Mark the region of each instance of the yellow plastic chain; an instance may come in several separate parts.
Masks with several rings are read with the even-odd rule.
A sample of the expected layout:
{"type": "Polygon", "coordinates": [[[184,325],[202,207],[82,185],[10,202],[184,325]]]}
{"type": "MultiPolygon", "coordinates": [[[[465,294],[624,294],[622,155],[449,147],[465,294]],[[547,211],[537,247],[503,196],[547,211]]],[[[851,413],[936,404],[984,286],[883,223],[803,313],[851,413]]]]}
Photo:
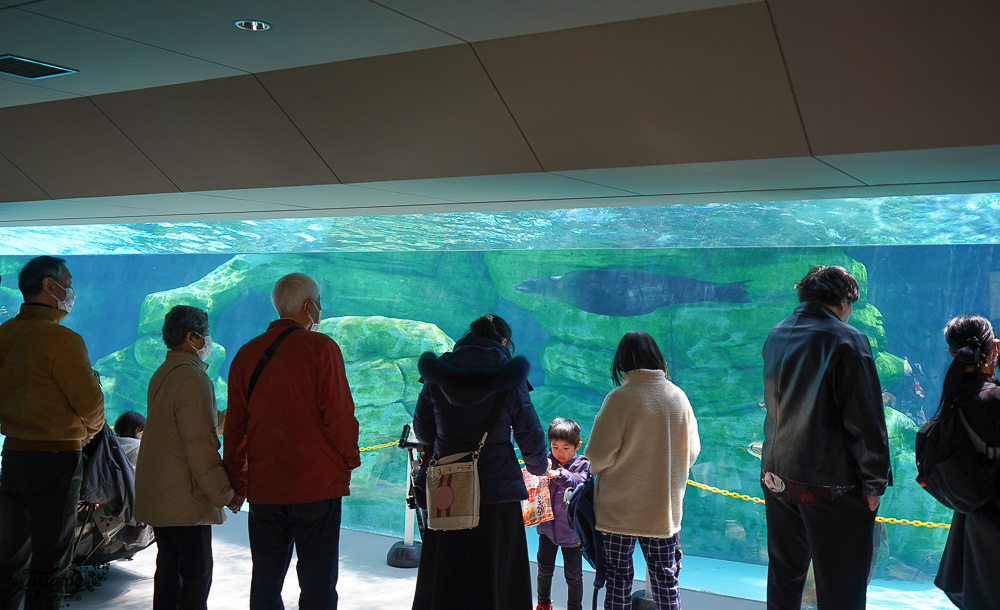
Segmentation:
{"type": "MultiPolygon", "coordinates": [[[[688,484],[703,490],[759,504],[763,504],[764,500],[760,498],[725,490],[688,479],[688,484]]],[[[929,522],[916,520],[900,519],[888,517],[876,517],[876,521],[892,524],[898,524],[933,528],[950,529],[950,524],[929,522]]],[[[397,441],[365,447],[362,447],[358,450],[362,452],[398,445],[397,441]]],[[[525,461],[518,459],[518,463],[523,466],[525,461]]]]}
{"type": "Polygon", "coordinates": [[[762,504],[765,503],[763,499],[720,489],[716,487],[709,486],[705,484],[699,483],[689,479],[687,482],[688,484],[701,489],[712,492],[735,498],[762,504]]]}
{"type": "Polygon", "coordinates": [[[399,441],[394,441],[392,442],[359,448],[359,451],[362,452],[379,449],[383,448],[397,445],[399,441]]]}
{"type": "MultiPolygon", "coordinates": [[[[890,518],[892,517],[876,517],[876,521],[885,523],[917,526],[933,528],[950,529],[950,524],[929,522],[924,521],[890,518]]],[[[700,489],[756,503],[764,503],[763,499],[751,496],[740,494],[699,483],[689,479],[686,483],[700,489]]]]}

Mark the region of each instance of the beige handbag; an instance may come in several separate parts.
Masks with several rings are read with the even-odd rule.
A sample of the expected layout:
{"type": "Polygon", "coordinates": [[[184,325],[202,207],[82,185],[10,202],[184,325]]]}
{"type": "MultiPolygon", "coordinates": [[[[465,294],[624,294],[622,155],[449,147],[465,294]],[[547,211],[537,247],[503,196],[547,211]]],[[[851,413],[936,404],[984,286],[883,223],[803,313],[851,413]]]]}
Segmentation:
{"type": "Polygon", "coordinates": [[[507,393],[498,391],[481,440],[476,451],[452,454],[438,458],[432,458],[428,466],[426,482],[427,517],[427,527],[433,530],[458,530],[476,528],[479,523],[481,497],[478,464],[479,455],[485,445],[489,431],[497,421],[500,409],[507,393]]]}

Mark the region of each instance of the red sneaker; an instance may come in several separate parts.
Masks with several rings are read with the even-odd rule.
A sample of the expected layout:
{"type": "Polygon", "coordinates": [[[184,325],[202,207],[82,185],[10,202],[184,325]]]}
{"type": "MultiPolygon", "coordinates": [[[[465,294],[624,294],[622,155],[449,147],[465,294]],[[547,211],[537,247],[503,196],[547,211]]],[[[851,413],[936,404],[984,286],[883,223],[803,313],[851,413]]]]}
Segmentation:
{"type": "Polygon", "coordinates": [[[541,604],[537,605],[535,610],[551,610],[553,609],[552,605],[539,605],[541,604]]]}

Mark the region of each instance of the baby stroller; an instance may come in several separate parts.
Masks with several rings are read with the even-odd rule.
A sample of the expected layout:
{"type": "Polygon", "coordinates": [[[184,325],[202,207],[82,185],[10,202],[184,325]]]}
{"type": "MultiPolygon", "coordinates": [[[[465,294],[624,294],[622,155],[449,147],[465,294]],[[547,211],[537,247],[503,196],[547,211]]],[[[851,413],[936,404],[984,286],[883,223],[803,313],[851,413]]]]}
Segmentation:
{"type": "Polygon", "coordinates": [[[92,590],[106,575],[110,561],[128,559],[154,542],[152,527],[135,521],[133,516],[135,473],[114,433],[106,423],[104,427],[83,449],[84,467],[74,544],[74,549],[67,595],[72,595],[83,590],[92,590]]]}

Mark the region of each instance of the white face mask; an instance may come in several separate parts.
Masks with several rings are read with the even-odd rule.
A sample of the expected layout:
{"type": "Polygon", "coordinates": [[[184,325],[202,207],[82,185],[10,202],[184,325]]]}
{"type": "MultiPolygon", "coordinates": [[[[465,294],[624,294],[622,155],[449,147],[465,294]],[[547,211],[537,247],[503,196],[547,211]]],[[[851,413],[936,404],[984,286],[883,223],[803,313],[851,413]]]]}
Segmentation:
{"type": "Polygon", "coordinates": [[[73,307],[76,299],[75,290],[71,287],[65,288],[53,279],[54,283],[65,291],[65,296],[63,300],[57,300],[56,308],[69,314],[73,307]]]}
{"type": "Polygon", "coordinates": [[[311,303],[316,306],[317,314],[317,319],[314,321],[311,314],[307,314],[311,323],[309,329],[310,331],[317,332],[320,326],[319,323],[319,318],[321,310],[315,303],[311,303]]]}
{"type": "MultiPolygon", "coordinates": [[[[204,335],[205,345],[200,349],[196,349],[196,354],[203,362],[207,362],[207,360],[211,354],[214,344],[210,335],[204,335]]],[[[193,348],[193,344],[190,346],[193,348]]]]}

